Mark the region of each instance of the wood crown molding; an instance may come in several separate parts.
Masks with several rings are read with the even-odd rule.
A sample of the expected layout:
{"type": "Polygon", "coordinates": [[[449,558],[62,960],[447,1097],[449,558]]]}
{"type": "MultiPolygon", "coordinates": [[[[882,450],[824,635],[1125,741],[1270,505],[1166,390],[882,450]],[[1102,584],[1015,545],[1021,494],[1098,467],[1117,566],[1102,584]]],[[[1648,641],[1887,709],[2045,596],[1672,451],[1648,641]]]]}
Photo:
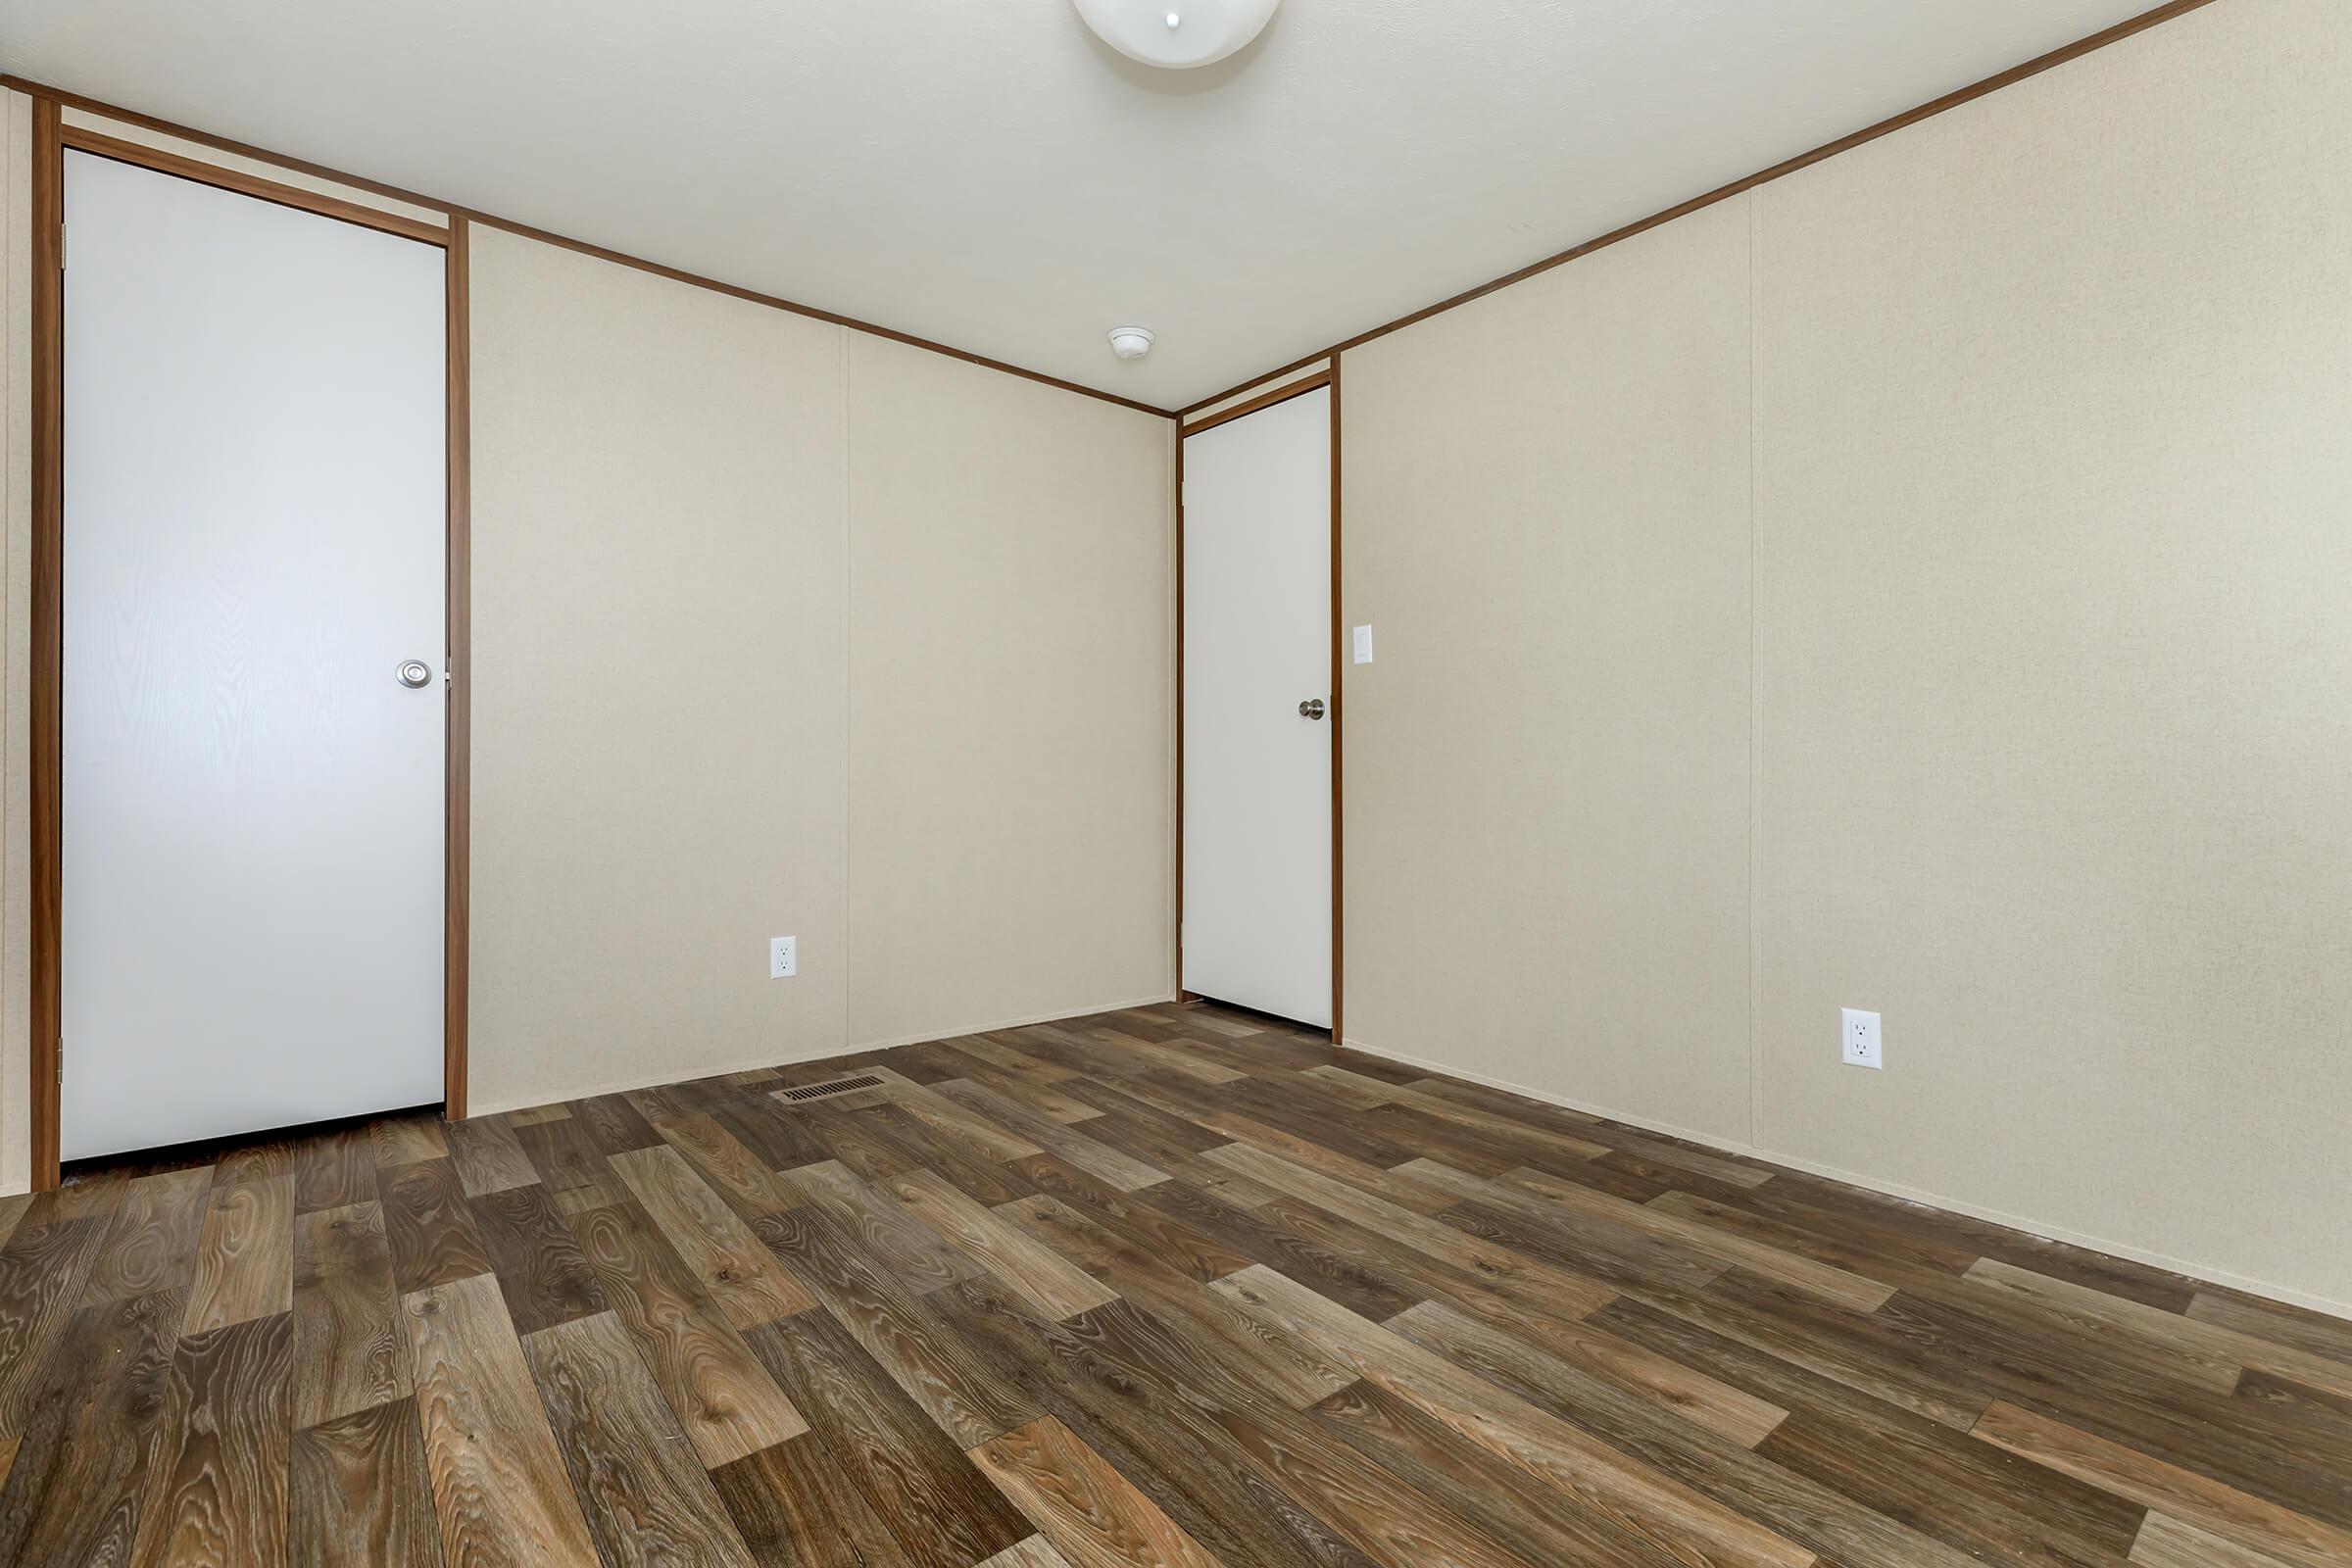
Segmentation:
{"type": "Polygon", "coordinates": [[[2154,9],[1973,84],[1703,194],[1249,379],[1175,411],[1179,422],[1213,405],[1485,296],[1794,172],[2082,57],[2210,4],[2214,0],[2173,0],[2154,9]]]}
{"type": "MultiPolygon", "coordinates": [[[[1085,397],[1160,417],[1175,418],[1173,412],[860,319],[728,283],[374,180],[226,138],[12,74],[0,74],[0,85],[25,94],[56,109],[73,108],[236,156],[259,161],[394,200],[446,213],[452,220],[463,220],[773,309],[859,331],[1085,397]]],[[[377,215],[391,220],[374,226],[391,226],[398,215],[377,215]]]]}

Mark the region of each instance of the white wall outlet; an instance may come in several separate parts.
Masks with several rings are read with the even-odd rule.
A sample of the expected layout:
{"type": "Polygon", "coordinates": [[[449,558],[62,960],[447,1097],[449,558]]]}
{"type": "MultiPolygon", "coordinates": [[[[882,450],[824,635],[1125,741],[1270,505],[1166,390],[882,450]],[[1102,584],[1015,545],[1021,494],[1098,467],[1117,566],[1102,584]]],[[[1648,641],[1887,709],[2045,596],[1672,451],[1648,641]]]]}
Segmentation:
{"type": "Polygon", "coordinates": [[[1354,627],[1352,635],[1353,662],[1358,665],[1373,663],[1373,628],[1368,624],[1354,627]]]}
{"type": "Polygon", "coordinates": [[[797,976],[797,938],[793,936],[771,937],[769,975],[770,979],[785,979],[797,976]]]}
{"type": "Polygon", "coordinates": [[[1841,1041],[1843,1063],[1883,1071],[1881,1041],[1881,1016],[1878,1012],[1844,1008],[1842,1012],[1841,1041]]]}

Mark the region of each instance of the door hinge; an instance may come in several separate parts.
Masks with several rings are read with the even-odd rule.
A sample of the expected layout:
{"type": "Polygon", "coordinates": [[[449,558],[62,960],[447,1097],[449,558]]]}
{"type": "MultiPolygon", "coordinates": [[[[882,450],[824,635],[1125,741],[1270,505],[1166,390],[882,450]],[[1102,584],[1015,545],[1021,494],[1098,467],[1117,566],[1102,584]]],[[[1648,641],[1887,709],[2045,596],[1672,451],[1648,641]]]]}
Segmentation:
{"type": "Polygon", "coordinates": [[[61,272],[66,270],[68,263],[68,225],[61,220],[58,230],[59,246],[59,266],[61,272]]]}

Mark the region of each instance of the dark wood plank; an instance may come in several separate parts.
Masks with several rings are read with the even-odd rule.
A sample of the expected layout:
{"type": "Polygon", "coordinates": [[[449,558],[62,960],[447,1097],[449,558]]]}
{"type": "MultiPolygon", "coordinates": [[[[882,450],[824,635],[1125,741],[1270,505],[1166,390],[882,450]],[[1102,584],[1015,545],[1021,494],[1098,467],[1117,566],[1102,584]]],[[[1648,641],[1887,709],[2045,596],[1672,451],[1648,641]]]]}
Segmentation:
{"type": "Polygon", "coordinates": [[[196,1245],[210,1200],[211,1172],[203,1166],[141,1177],[129,1184],[110,1222],[81,1298],[85,1305],[162,1291],[185,1289],[193,1274],[196,1245]]]}
{"type": "Polygon", "coordinates": [[[835,1462],[845,1467],[908,1562],[923,1568],[957,1568],[980,1561],[1027,1537],[1032,1529],[969,1463],[963,1454],[839,1324],[823,1312],[811,1311],[753,1330],[746,1338],[798,1406],[811,1413],[811,1429],[835,1462]]]}
{"type": "Polygon", "coordinates": [[[1097,1568],[1141,1557],[1286,1568],[1739,1565],[1831,1568],[2278,1568],[2352,1559],[2352,1329],[2320,1315],[1336,1049],[1310,1033],[1196,1004],[1156,1006],[560,1103],[448,1127],[423,1114],[84,1167],[60,1191],[0,1200],[0,1562],[714,1563],[917,1568],[1097,1568]],[[879,1081],[845,1099],[791,1106],[770,1092],[857,1070],[879,1081]]]}
{"type": "Polygon", "coordinates": [[[855,1236],[840,1221],[812,1205],[762,1218],[755,1225],[761,1239],[899,1386],[960,1447],[967,1448],[1035,1418],[1038,1412],[987,1366],[963,1354],[947,1325],[861,1250],[855,1236]]]}
{"type": "Polygon", "coordinates": [[[396,1282],[403,1295],[493,1271],[479,1238],[459,1178],[450,1159],[436,1158],[407,1163],[380,1173],[381,1207],[396,1282]]]}
{"type": "Polygon", "coordinates": [[[441,1568],[440,1544],[416,1409],[413,1397],[403,1397],[297,1431],[292,1445],[288,1530],[291,1563],[310,1568],[441,1568]]]}
{"type": "Polygon", "coordinates": [[[476,1233],[490,1258],[511,1317],[519,1333],[526,1334],[608,1309],[608,1304],[601,1283],[582,1252],[566,1219],[542,1185],[535,1183],[486,1194],[470,1200],[476,1233]]]}
{"type": "Polygon", "coordinates": [[[368,1129],[346,1127],[305,1141],[297,1153],[294,1170],[294,1202],[297,1213],[329,1208],[340,1208],[376,1199],[377,1193],[373,1141],[368,1129]]]}
{"type": "Polygon", "coordinates": [[[604,1187],[610,1174],[603,1149],[580,1119],[567,1114],[558,1118],[515,1125],[516,1136],[550,1191],[604,1187]]]}
{"type": "Polygon", "coordinates": [[[713,1568],[752,1568],[752,1558],[665,1402],[639,1359],[628,1333],[609,1312],[557,1324],[525,1337],[524,1348],[542,1400],[590,1526],[608,1564],[713,1568]]]}
{"type": "Polygon", "coordinates": [[[711,1479],[742,1540],[764,1568],[913,1568],[851,1478],[850,1473],[812,1432],[712,1470],[711,1479]]]}
{"type": "Polygon", "coordinates": [[[28,1418],[0,1495],[0,1560],[17,1568],[116,1568],[129,1561],[148,1476],[159,1468],[177,1434],[173,1421],[172,1369],[184,1302],[179,1291],[171,1290],[86,1307],[76,1314],[28,1400],[28,1418]]]}
{"type": "MultiPolygon", "coordinates": [[[[150,1467],[130,1562],[137,1568],[269,1568],[286,1562],[294,1337],[291,1314],[280,1313],[196,1333],[182,1338],[172,1364],[170,1429],[150,1467]]],[[[289,1197],[291,1177],[277,1177],[289,1197]]]]}

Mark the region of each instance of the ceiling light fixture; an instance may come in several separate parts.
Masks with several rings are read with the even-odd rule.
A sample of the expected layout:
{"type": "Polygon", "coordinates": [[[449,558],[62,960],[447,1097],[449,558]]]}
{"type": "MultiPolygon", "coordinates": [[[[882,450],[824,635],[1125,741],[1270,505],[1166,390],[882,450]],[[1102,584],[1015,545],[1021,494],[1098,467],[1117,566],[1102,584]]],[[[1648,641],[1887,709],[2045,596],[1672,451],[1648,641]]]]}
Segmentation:
{"type": "Polygon", "coordinates": [[[1140,360],[1149,353],[1156,339],[1150,329],[1138,326],[1120,326],[1110,330],[1107,335],[1114,355],[1122,361],[1140,360]]]}
{"type": "Polygon", "coordinates": [[[1280,0],[1074,0],[1077,9],[1092,29],[1119,52],[1141,63],[1166,69],[1192,69],[1222,61],[1247,45],[1264,29],[1280,0]]]}

